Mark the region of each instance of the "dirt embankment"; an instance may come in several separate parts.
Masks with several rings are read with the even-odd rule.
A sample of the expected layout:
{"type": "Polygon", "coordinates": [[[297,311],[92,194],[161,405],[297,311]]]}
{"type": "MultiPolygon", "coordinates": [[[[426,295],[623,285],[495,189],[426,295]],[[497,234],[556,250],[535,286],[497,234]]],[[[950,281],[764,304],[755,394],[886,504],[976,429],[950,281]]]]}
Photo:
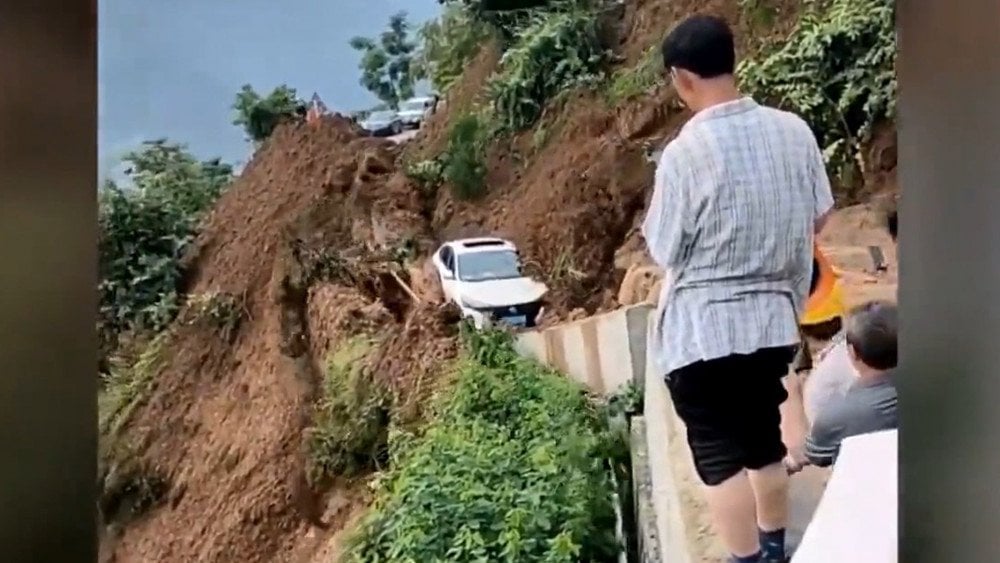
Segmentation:
{"type": "MultiPolygon", "coordinates": [[[[443,365],[456,354],[453,312],[440,308],[433,281],[419,263],[407,269],[391,269],[380,256],[407,246],[422,256],[447,237],[488,233],[512,238],[522,250],[531,270],[546,278],[552,290],[549,322],[614,307],[620,300],[619,287],[631,267],[637,295],[656,282],[635,268],[646,260],[637,229],[649,197],[654,166],[646,158],[647,147],[667,141],[687,119],[668,86],[660,86],[624,103],[609,104],[599,91],[574,93],[548,109],[537,127],[489,149],[488,193],[483,201],[459,202],[445,188],[431,195],[413,185],[401,170],[401,161],[435,156],[445,145],[450,119],[476,102],[500,55],[491,45],[474,60],[439,112],[405,149],[386,141],[362,137],[349,121],[333,116],[313,125],[287,125],[279,128],[214,208],[192,255],[187,289],[190,294],[219,292],[236,297],[242,310],[239,328],[227,338],[197,327],[178,327],[150,400],[133,415],[127,434],[145,464],[166,480],[166,496],[155,508],[103,544],[104,553],[120,562],[177,561],[302,561],[336,554],[338,531],[355,519],[366,501],[364,484],[336,482],[319,491],[307,485],[302,440],[317,395],[322,363],[339,340],[363,330],[384,335],[371,367],[415,415],[443,365]],[[415,303],[394,277],[407,281],[418,295],[415,303]]],[[[721,13],[738,23],[738,36],[758,39],[793,24],[796,2],[777,1],[777,23],[760,32],[730,0],[703,3],[642,0],[627,4],[614,39],[624,68],[632,67],[675,20],[696,10],[721,13]]],[[[888,141],[873,165],[871,193],[878,192],[895,177],[888,141]]],[[[741,49],[752,50],[749,38],[741,49]]]]}

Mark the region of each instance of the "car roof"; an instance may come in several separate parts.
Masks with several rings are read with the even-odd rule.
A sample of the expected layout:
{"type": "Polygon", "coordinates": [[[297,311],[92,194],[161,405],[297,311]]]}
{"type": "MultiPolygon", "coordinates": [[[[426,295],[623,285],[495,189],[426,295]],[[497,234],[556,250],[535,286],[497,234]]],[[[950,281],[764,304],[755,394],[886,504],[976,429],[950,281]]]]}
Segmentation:
{"type": "Polygon", "coordinates": [[[446,244],[451,247],[456,254],[466,254],[470,253],[501,250],[516,251],[516,246],[510,241],[494,237],[471,237],[469,238],[458,239],[447,242],[446,244]]]}

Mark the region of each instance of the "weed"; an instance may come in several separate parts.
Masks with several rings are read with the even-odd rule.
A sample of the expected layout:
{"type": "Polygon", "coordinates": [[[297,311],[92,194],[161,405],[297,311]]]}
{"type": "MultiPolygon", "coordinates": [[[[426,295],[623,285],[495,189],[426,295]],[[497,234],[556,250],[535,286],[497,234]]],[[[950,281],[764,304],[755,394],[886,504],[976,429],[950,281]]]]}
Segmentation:
{"type": "Polygon", "coordinates": [[[166,348],[172,333],[166,329],[151,340],[132,365],[124,365],[120,362],[112,360],[110,372],[104,375],[103,388],[98,397],[99,419],[99,428],[102,434],[116,437],[129,420],[135,409],[148,398],[155,383],[155,378],[164,365],[166,348]]]}
{"type": "Polygon", "coordinates": [[[313,426],[307,431],[307,443],[310,454],[309,475],[310,482],[317,483],[334,476],[354,476],[379,466],[386,461],[389,417],[391,402],[389,392],[374,379],[364,363],[374,344],[368,337],[359,336],[343,342],[329,359],[323,385],[322,396],[316,408],[313,426]]]}
{"type": "Polygon", "coordinates": [[[181,322],[187,326],[202,325],[217,329],[225,340],[229,341],[236,331],[247,312],[244,300],[229,294],[218,292],[208,292],[200,294],[190,295],[187,299],[187,308],[181,322]]]}
{"type": "Polygon", "coordinates": [[[467,114],[456,119],[449,132],[448,145],[443,173],[445,178],[450,184],[457,199],[468,200],[480,197],[485,193],[486,168],[485,157],[485,146],[487,130],[483,121],[477,114],[467,114]]]}
{"type": "Polygon", "coordinates": [[[658,49],[654,46],[646,51],[636,65],[616,71],[607,83],[605,93],[606,100],[610,106],[615,106],[634,97],[648,92],[662,83],[662,58],[658,49]]]}

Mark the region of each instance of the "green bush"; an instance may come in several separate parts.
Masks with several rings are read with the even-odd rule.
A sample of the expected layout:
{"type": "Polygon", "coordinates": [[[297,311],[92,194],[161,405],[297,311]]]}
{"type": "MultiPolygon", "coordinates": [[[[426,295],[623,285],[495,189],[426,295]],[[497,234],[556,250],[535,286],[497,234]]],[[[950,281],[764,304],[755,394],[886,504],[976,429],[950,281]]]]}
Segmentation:
{"type": "Polygon", "coordinates": [[[312,484],[337,476],[350,477],[379,466],[386,459],[390,401],[389,392],[374,379],[364,363],[373,345],[371,340],[364,336],[351,339],[342,344],[329,360],[323,384],[322,396],[317,406],[313,426],[306,432],[310,459],[308,475],[312,484]]]}
{"type": "Polygon", "coordinates": [[[467,200],[477,198],[484,194],[487,168],[485,148],[488,132],[486,124],[476,114],[467,114],[457,118],[449,130],[448,144],[444,158],[443,176],[450,184],[456,199],[467,200]]]}
{"type": "Polygon", "coordinates": [[[489,82],[487,91],[498,126],[506,131],[518,131],[534,123],[542,113],[546,103],[557,94],[576,85],[597,80],[606,55],[599,40],[597,15],[594,11],[576,7],[563,10],[532,13],[529,24],[521,30],[514,43],[503,55],[498,72],[489,82]]]}
{"type": "Polygon", "coordinates": [[[455,387],[435,402],[435,417],[420,438],[407,437],[404,452],[392,452],[397,464],[381,481],[374,509],[358,531],[348,560],[358,562],[506,561],[591,562],[616,560],[621,547],[616,539],[612,482],[603,452],[601,419],[582,389],[563,376],[516,357],[509,334],[490,332],[470,338],[470,357],[459,372],[455,387]]]}
{"type": "Polygon", "coordinates": [[[748,94],[797,113],[807,121],[817,136],[832,175],[848,185],[853,184],[853,175],[862,145],[868,141],[875,125],[880,121],[894,118],[896,102],[894,0],[807,0],[805,10],[796,28],[786,42],[759,60],[745,60],[738,69],[742,87],[748,94]]]}
{"type": "Polygon", "coordinates": [[[182,274],[180,261],[196,233],[202,215],[216,200],[232,177],[232,168],[215,160],[199,162],[180,145],[158,140],[143,144],[141,149],[125,156],[131,186],[120,186],[108,180],[99,193],[99,306],[98,323],[103,348],[114,348],[118,333],[129,330],[159,331],[175,317],[181,303],[178,292],[182,274]]]}
{"type": "Polygon", "coordinates": [[[264,97],[257,93],[249,84],[245,84],[237,94],[232,108],[236,114],[232,124],[242,127],[248,138],[258,144],[268,138],[282,121],[292,119],[305,112],[305,102],[297,97],[296,90],[285,85],[277,86],[271,93],[264,97]]]}

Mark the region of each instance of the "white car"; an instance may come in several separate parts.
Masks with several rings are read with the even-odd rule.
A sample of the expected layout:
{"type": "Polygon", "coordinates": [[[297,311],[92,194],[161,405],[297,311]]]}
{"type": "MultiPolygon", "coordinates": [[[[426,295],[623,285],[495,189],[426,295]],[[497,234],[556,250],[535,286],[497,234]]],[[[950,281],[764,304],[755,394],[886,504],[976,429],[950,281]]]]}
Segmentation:
{"type": "Polygon", "coordinates": [[[434,105],[434,98],[430,96],[424,97],[414,97],[400,103],[397,114],[404,127],[411,128],[419,128],[434,105]]]}
{"type": "Polygon", "coordinates": [[[460,307],[464,317],[471,319],[476,328],[481,329],[495,322],[500,322],[519,327],[535,327],[540,317],[543,307],[542,299],[547,291],[546,285],[523,275],[517,248],[511,242],[497,238],[480,237],[455,240],[443,244],[432,257],[446,299],[460,307]]]}

